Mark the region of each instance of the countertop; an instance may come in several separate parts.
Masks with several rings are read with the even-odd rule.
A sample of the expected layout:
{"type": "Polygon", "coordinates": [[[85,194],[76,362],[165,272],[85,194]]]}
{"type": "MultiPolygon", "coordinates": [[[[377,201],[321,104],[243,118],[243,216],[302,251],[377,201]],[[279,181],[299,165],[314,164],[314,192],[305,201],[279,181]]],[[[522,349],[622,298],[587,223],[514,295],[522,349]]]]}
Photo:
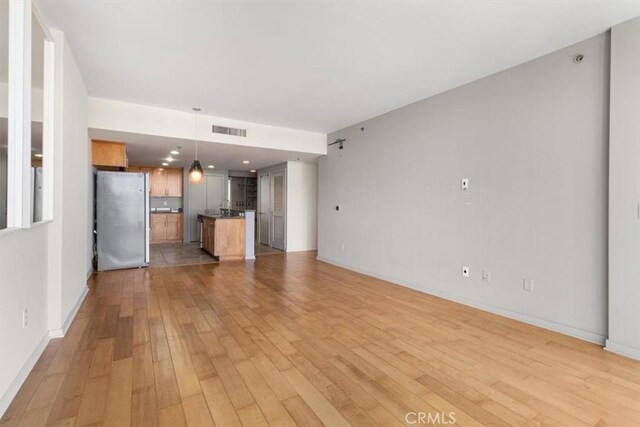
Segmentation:
{"type": "Polygon", "coordinates": [[[153,211],[149,212],[153,215],[154,214],[181,214],[184,212],[164,212],[153,211]]]}
{"type": "Polygon", "coordinates": [[[245,219],[245,217],[233,216],[225,216],[218,214],[214,215],[210,214],[197,213],[198,217],[202,217],[205,218],[218,220],[219,219],[245,219]]]}

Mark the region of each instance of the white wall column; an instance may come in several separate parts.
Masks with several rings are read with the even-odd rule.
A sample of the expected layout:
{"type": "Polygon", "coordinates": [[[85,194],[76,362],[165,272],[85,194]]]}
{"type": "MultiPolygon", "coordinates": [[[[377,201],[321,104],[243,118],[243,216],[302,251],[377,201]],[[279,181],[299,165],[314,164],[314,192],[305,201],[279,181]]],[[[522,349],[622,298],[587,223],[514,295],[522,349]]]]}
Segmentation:
{"type": "Polygon", "coordinates": [[[615,26],[611,31],[611,67],[609,199],[609,332],[606,348],[611,351],[640,359],[640,17],[615,26]]]}

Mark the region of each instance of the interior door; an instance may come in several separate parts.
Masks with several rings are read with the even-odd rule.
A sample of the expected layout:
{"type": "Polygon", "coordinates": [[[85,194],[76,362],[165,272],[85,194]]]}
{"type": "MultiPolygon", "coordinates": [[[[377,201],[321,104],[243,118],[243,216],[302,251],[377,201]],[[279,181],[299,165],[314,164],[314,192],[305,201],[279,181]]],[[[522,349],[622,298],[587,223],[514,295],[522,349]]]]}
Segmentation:
{"type": "Polygon", "coordinates": [[[259,241],[261,244],[270,245],[269,236],[270,210],[270,179],[268,174],[260,175],[260,191],[258,215],[259,241]]]}
{"type": "Polygon", "coordinates": [[[271,246],[284,251],[285,249],[285,216],[286,206],[285,183],[285,176],[284,171],[279,171],[271,173],[271,195],[272,219],[271,223],[272,227],[271,246]]]}
{"type": "Polygon", "coordinates": [[[225,197],[225,190],[224,186],[225,182],[224,176],[220,175],[206,175],[206,212],[209,214],[220,214],[220,206],[225,197]]]}

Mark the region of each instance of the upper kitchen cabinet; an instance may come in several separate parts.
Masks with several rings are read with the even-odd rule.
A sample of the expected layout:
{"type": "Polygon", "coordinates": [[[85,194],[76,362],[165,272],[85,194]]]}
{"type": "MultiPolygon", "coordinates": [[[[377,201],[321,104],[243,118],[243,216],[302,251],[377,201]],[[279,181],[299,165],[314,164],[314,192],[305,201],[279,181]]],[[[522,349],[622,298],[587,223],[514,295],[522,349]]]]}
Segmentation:
{"type": "Polygon", "coordinates": [[[154,168],[151,172],[151,196],[158,197],[182,197],[182,187],[183,183],[182,178],[182,168],[154,168]]]}
{"type": "Polygon", "coordinates": [[[151,184],[150,188],[151,196],[159,197],[162,196],[166,196],[166,191],[167,177],[166,170],[162,168],[154,168],[150,174],[150,178],[151,184]]]}
{"type": "Polygon", "coordinates": [[[128,168],[128,159],[127,155],[126,144],[118,142],[92,140],[92,164],[97,167],[114,168],[128,168]]]}
{"type": "Polygon", "coordinates": [[[167,169],[167,182],[166,186],[167,190],[167,196],[176,197],[181,197],[183,192],[183,172],[182,168],[177,168],[175,169],[167,169]]]}

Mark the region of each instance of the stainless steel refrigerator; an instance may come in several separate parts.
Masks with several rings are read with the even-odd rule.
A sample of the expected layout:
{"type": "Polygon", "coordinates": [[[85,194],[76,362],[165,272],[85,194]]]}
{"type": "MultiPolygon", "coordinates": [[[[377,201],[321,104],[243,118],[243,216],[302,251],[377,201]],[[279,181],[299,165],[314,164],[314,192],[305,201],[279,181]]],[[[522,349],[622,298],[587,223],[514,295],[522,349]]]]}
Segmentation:
{"type": "Polygon", "coordinates": [[[31,178],[33,190],[32,209],[33,223],[42,221],[43,205],[43,171],[42,167],[31,167],[31,178]]]}
{"type": "Polygon", "coordinates": [[[149,201],[149,177],[147,173],[133,173],[98,171],[96,186],[96,230],[98,271],[142,267],[149,266],[149,201]]]}

